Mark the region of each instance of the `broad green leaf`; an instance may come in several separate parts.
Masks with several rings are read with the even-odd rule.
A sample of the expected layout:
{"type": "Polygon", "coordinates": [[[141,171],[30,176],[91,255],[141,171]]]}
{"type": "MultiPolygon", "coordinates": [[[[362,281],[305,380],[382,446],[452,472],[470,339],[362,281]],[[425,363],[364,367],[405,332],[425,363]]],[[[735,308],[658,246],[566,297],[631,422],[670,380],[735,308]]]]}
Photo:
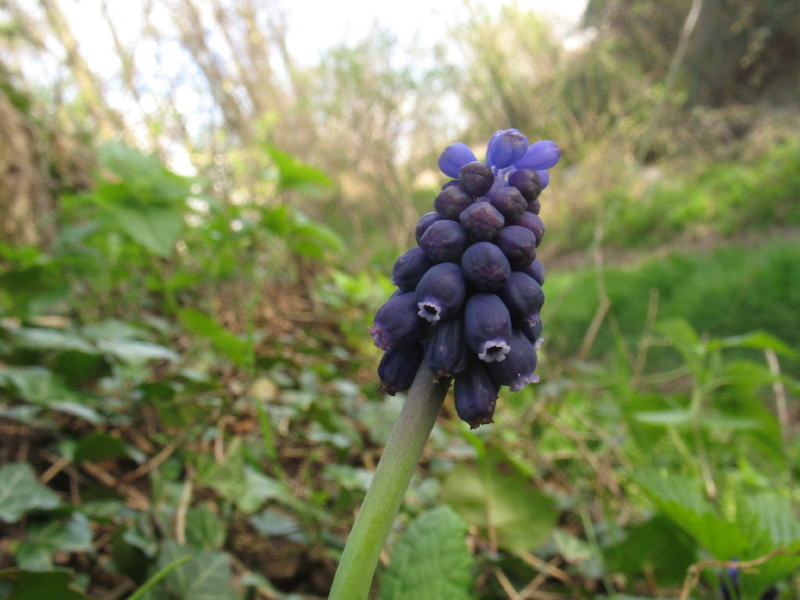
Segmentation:
{"type": "Polygon", "coordinates": [[[447,478],[442,491],[443,500],[450,505],[469,523],[480,527],[485,536],[491,529],[496,536],[499,546],[513,552],[530,552],[547,540],[555,524],[557,516],[553,500],[542,492],[534,488],[529,477],[523,473],[496,448],[491,448],[475,465],[459,464],[447,478]]]}
{"type": "Polygon", "coordinates": [[[181,361],[179,355],[170,349],[160,345],[149,342],[129,339],[120,339],[102,339],[98,341],[98,347],[102,350],[124,362],[132,364],[140,364],[145,363],[151,360],[164,360],[176,363],[181,361]]]}
{"type": "Polygon", "coordinates": [[[72,584],[74,577],[70,572],[64,570],[50,571],[31,571],[18,568],[0,569],[0,584],[5,583],[11,584],[12,588],[9,596],[4,596],[4,600],[91,600],[84,593],[72,584]]]}
{"type": "Polygon", "coordinates": [[[129,203],[125,205],[110,205],[108,209],[116,225],[136,242],[152,253],[162,258],[168,258],[173,254],[174,246],[184,227],[184,220],[182,210],[177,206],[167,206],[159,204],[129,203]]]}
{"type": "Polygon", "coordinates": [[[12,523],[17,522],[21,516],[30,511],[44,509],[52,509],[60,506],[60,501],[57,495],[37,480],[31,466],[26,463],[12,463],[0,467],[0,520],[12,523]]]}
{"type": "Polygon", "coordinates": [[[197,335],[207,338],[217,350],[224,354],[234,363],[241,366],[246,366],[252,363],[254,357],[252,344],[238,337],[226,329],[213,318],[194,309],[181,309],[178,315],[181,322],[186,329],[197,335]]]}
{"type": "Polygon", "coordinates": [[[229,554],[219,552],[208,552],[185,546],[180,546],[176,542],[169,540],[164,543],[158,559],[158,567],[163,568],[187,556],[192,559],[176,568],[158,583],[157,587],[163,587],[175,597],[184,600],[238,600],[239,595],[234,591],[229,554]]]}
{"type": "Polygon", "coordinates": [[[301,543],[309,543],[296,518],[290,514],[272,508],[268,508],[248,518],[249,522],[256,530],[260,534],[266,537],[280,536],[301,543]]]}
{"type": "Polygon", "coordinates": [[[75,350],[89,354],[98,353],[85,339],[72,332],[46,328],[23,327],[18,329],[14,333],[14,345],[21,348],[36,350],[75,350]]]}
{"type": "Polygon", "coordinates": [[[226,530],[220,517],[213,513],[206,504],[202,504],[197,507],[192,508],[187,511],[186,518],[186,540],[188,545],[206,550],[217,550],[221,548],[225,540],[226,530]]]}
{"type": "Polygon", "coordinates": [[[604,561],[610,573],[620,572],[636,578],[644,572],[649,572],[659,587],[680,583],[685,578],[687,568],[695,562],[697,553],[687,534],[683,533],[666,516],[658,515],[648,521],[628,528],[623,540],[603,550],[604,561]]]}
{"type": "Polygon", "coordinates": [[[47,570],[53,567],[51,556],[53,552],[87,552],[93,550],[92,539],[92,530],[85,515],[81,513],[74,513],[69,520],[63,521],[54,519],[43,522],[33,522],[28,527],[25,540],[20,543],[15,554],[15,558],[19,566],[33,570],[47,570]]]}
{"type": "Polygon", "coordinates": [[[700,482],[677,474],[663,474],[655,471],[644,469],[634,474],[633,479],[647,494],[662,511],[715,557],[723,561],[742,556],[748,547],[750,541],[737,524],[729,522],[717,515],[715,509],[702,494],[700,490],[700,482]]]}
{"type": "Polygon", "coordinates": [[[294,157],[270,145],[265,145],[266,150],[274,161],[279,173],[279,186],[281,190],[287,190],[314,187],[331,187],[334,183],[323,171],[303,163],[294,157]]]}
{"type": "Polygon", "coordinates": [[[86,460],[99,460],[111,458],[129,457],[129,453],[124,441],[119,437],[106,433],[94,433],[80,439],[75,448],[73,456],[73,461],[77,463],[86,460]]]}
{"type": "Polygon", "coordinates": [[[708,345],[710,349],[739,348],[752,348],[761,350],[772,349],[777,353],[789,357],[796,358],[798,353],[779,339],[765,332],[758,331],[742,335],[711,340],[708,345]]]}
{"type": "Polygon", "coordinates": [[[414,519],[393,552],[390,565],[383,578],[379,598],[383,600],[470,600],[473,582],[472,569],[473,559],[465,543],[467,525],[454,510],[447,506],[441,506],[414,519]]]}

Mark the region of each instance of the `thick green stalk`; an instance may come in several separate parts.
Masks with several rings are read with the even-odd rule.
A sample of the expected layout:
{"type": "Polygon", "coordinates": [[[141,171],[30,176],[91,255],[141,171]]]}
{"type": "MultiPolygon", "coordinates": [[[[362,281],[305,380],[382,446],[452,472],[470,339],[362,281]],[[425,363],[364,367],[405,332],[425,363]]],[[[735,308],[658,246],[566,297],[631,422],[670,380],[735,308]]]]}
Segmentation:
{"type": "Polygon", "coordinates": [[[448,387],[446,383],[434,383],[431,371],[423,364],[418,371],[414,382],[388,440],[368,491],[349,537],[334,579],[329,600],[367,600],[372,580],[379,558],[415,469],[442,406],[448,387]]]}

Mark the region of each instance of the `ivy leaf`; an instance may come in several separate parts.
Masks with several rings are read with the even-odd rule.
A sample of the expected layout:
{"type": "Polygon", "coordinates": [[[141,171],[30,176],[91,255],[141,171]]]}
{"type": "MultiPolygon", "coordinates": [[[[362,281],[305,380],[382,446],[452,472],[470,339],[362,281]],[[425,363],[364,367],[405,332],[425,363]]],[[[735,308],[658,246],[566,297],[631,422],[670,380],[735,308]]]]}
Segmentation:
{"type": "Polygon", "coordinates": [[[229,554],[221,552],[205,552],[186,546],[182,546],[168,539],[164,544],[158,558],[158,567],[163,568],[184,557],[191,556],[190,560],[171,571],[158,585],[169,591],[173,597],[183,600],[238,600],[239,596],[234,591],[229,554]]]}
{"type": "Polygon", "coordinates": [[[37,480],[31,467],[26,463],[11,463],[0,468],[0,520],[12,523],[17,522],[23,514],[33,510],[42,509],[52,509],[60,506],[60,501],[57,495],[37,480]]]}
{"type": "Polygon", "coordinates": [[[445,482],[442,493],[444,500],[455,509],[468,522],[481,528],[486,535],[491,529],[496,535],[499,546],[515,553],[529,552],[546,541],[555,525],[557,516],[553,500],[547,495],[533,487],[529,475],[525,473],[499,449],[493,447],[473,466],[462,464],[456,467],[445,482]]]}
{"type": "Polygon", "coordinates": [[[469,600],[473,579],[471,573],[473,559],[465,543],[467,525],[450,506],[441,506],[414,519],[393,552],[391,563],[385,574],[379,596],[380,600],[469,600]]]}

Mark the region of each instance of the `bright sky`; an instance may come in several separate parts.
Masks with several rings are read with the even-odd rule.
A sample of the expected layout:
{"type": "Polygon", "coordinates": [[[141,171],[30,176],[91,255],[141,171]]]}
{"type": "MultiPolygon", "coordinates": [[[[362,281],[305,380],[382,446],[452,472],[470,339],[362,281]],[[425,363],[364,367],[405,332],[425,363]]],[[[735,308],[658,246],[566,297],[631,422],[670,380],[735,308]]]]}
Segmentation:
{"type": "MultiPolygon", "coordinates": [[[[289,39],[290,49],[297,59],[308,64],[313,63],[321,50],[332,46],[342,41],[362,39],[374,23],[378,23],[396,32],[401,41],[411,41],[418,35],[422,44],[431,43],[441,38],[447,28],[464,15],[464,0],[403,0],[394,2],[358,0],[340,0],[332,2],[317,0],[292,0],[286,3],[289,22],[289,39]]],[[[552,17],[562,26],[565,33],[578,22],[589,0],[519,0],[515,3],[521,8],[533,10],[552,17]]],[[[512,3],[483,0],[478,0],[475,4],[498,8],[512,3]]]]}

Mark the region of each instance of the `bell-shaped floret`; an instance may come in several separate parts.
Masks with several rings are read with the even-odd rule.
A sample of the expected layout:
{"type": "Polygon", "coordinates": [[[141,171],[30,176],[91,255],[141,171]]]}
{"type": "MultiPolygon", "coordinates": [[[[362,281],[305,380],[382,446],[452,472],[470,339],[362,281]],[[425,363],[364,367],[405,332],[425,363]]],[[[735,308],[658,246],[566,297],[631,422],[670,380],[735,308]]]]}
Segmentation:
{"type": "Polygon", "coordinates": [[[528,147],[528,139],[516,129],[500,130],[494,134],[487,147],[487,158],[486,162],[490,166],[502,169],[511,166],[523,157],[527,151],[528,147]]]}
{"type": "Polygon", "coordinates": [[[459,173],[459,181],[463,189],[470,194],[476,197],[482,196],[489,192],[494,182],[494,175],[490,167],[484,163],[479,161],[476,161],[465,164],[461,169],[459,173]]]}
{"type": "Polygon", "coordinates": [[[432,224],[443,219],[437,212],[428,212],[421,217],[418,222],[415,229],[415,237],[418,244],[419,244],[423,235],[432,224]]]}
{"type": "Polygon", "coordinates": [[[526,228],[532,231],[536,238],[536,246],[538,247],[542,242],[545,232],[545,225],[541,218],[535,213],[526,211],[522,216],[515,224],[526,228]]]}
{"type": "Polygon", "coordinates": [[[540,317],[534,320],[524,320],[517,323],[516,325],[520,331],[524,334],[533,345],[536,351],[543,341],[541,337],[542,327],[542,321],[540,317]]]}
{"type": "Polygon", "coordinates": [[[465,371],[456,377],[454,387],[454,398],[456,411],[460,419],[469,424],[472,430],[480,425],[492,423],[499,389],[490,379],[483,364],[473,360],[465,371]]]}
{"type": "Polygon", "coordinates": [[[495,384],[508,386],[513,393],[520,390],[529,384],[537,382],[539,378],[534,373],[537,362],[537,354],[534,346],[520,330],[514,330],[510,339],[510,352],[507,353],[504,361],[500,362],[487,363],[487,373],[495,384]]]}
{"type": "Polygon", "coordinates": [[[541,210],[541,203],[539,198],[528,203],[527,211],[537,215],[539,215],[541,210]]]}
{"type": "Polygon", "coordinates": [[[495,294],[478,293],[467,299],[465,311],[465,332],[468,345],[477,354],[479,359],[486,362],[503,361],[510,350],[509,341],[511,334],[511,319],[507,308],[501,299],[495,294]]]}
{"type": "Polygon", "coordinates": [[[424,356],[423,343],[415,343],[410,346],[397,348],[391,348],[385,352],[378,366],[378,374],[381,381],[381,390],[392,396],[398,392],[407,391],[411,386],[424,356]]]}
{"type": "Polygon", "coordinates": [[[543,285],[545,281],[545,274],[546,274],[544,265],[536,258],[529,266],[522,270],[522,272],[528,275],[537,281],[541,285],[543,285]]]}
{"type": "Polygon", "coordinates": [[[459,177],[459,171],[463,165],[477,160],[471,149],[461,142],[457,142],[450,145],[443,151],[438,160],[438,165],[441,171],[446,175],[453,178],[459,177]]]}
{"type": "Polygon", "coordinates": [[[428,321],[418,318],[418,307],[414,292],[406,292],[390,298],[376,313],[373,326],[369,330],[376,346],[384,350],[394,347],[404,347],[419,341],[427,332],[429,328],[428,321]]]}
{"type": "Polygon", "coordinates": [[[393,269],[393,283],[404,292],[414,291],[420,280],[434,263],[428,257],[424,250],[420,247],[416,247],[409,250],[399,257],[395,263],[393,269]]]}
{"type": "Polygon", "coordinates": [[[511,274],[511,269],[508,259],[499,247],[490,242],[477,242],[467,248],[462,257],[461,267],[464,278],[473,288],[481,292],[494,292],[502,287],[511,274]]]}
{"type": "Polygon", "coordinates": [[[489,201],[503,216],[507,225],[514,224],[523,216],[527,209],[528,203],[517,188],[510,186],[506,186],[495,189],[489,195],[489,201]]]}
{"type": "Polygon", "coordinates": [[[459,185],[453,185],[442,190],[436,197],[434,201],[434,207],[437,213],[446,219],[457,221],[461,213],[474,202],[474,198],[459,185]]]}
{"type": "Polygon", "coordinates": [[[432,266],[422,278],[416,288],[415,297],[418,308],[418,316],[432,323],[452,318],[459,313],[462,308],[466,295],[466,286],[461,269],[457,264],[446,262],[432,266]]]}
{"type": "Polygon", "coordinates": [[[503,227],[497,235],[494,241],[500,248],[508,258],[512,269],[519,270],[523,269],[530,265],[536,256],[536,238],[534,233],[527,228],[516,225],[503,227]]]}
{"type": "Polygon", "coordinates": [[[487,201],[479,201],[468,207],[460,216],[459,220],[465,230],[471,239],[479,241],[489,241],[495,238],[497,234],[504,226],[505,220],[502,214],[487,201]]]}
{"type": "Polygon", "coordinates": [[[537,320],[545,298],[542,288],[537,281],[520,271],[514,271],[497,294],[503,301],[508,309],[513,321],[524,320],[537,320]]]}
{"type": "Polygon", "coordinates": [[[434,375],[436,381],[452,378],[466,368],[470,352],[466,342],[463,318],[454,318],[436,325],[432,336],[428,342],[425,351],[425,363],[434,375]]]}
{"type": "Polygon", "coordinates": [[[537,200],[542,189],[542,183],[540,175],[537,171],[530,169],[521,169],[515,171],[508,176],[508,184],[518,189],[524,198],[530,203],[537,200]]]}
{"type": "Polygon", "coordinates": [[[523,157],[514,163],[515,167],[519,169],[530,169],[539,170],[548,169],[556,165],[560,158],[560,150],[556,143],[552,141],[547,140],[537,142],[528,147],[523,157]]]}
{"type": "Polygon", "coordinates": [[[419,243],[433,263],[450,262],[458,262],[468,244],[467,234],[459,222],[448,220],[439,220],[430,225],[422,236],[419,243]]]}

